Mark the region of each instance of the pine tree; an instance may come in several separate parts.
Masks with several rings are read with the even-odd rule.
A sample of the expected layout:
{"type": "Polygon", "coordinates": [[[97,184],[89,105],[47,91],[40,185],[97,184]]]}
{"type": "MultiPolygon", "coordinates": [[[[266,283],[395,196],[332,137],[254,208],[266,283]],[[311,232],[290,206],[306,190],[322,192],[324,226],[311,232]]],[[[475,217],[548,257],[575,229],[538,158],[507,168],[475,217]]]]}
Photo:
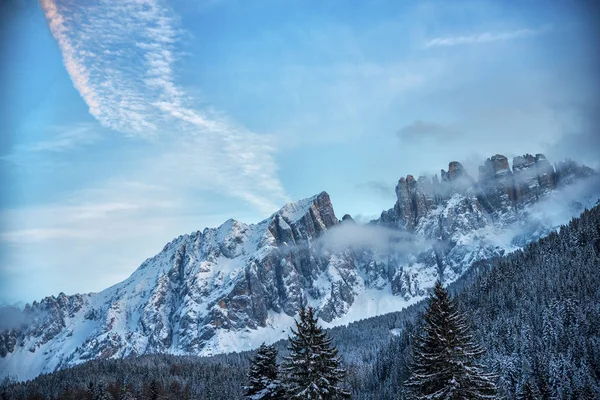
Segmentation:
{"type": "Polygon", "coordinates": [[[473,342],[465,317],[458,309],[455,302],[439,281],[435,285],[433,294],[429,301],[428,307],[423,317],[424,326],[422,332],[413,338],[413,358],[411,368],[411,375],[407,383],[408,388],[416,399],[438,399],[442,400],[467,399],[491,399],[495,397],[496,388],[493,381],[494,375],[483,373],[483,367],[474,361],[483,354],[484,350],[473,342]]]}
{"type": "Polygon", "coordinates": [[[85,400],[94,400],[95,386],[93,382],[91,381],[90,381],[87,386],[85,392],[85,400]]]}
{"type": "Polygon", "coordinates": [[[290,354],[286,357],[283,369],[285,374],[287,398],[292,399],[302,399],[323,400],[349,398],[349,392],[341,387],[346,371],[341,368],[341,363],[336,346],[332,346],[332,340],[318,324],[318,318],[314,316],[314,311],[311,307],[307,309],[301,308],[299,313],[300,321],[296,321],[296,330],[292,329],[292,336],[288,338],[290,354]]]}
{"type": "Polygon", "coordinates": [[[120,396],[119,400],[136,400],[136,398],[131,392],[127,390],[128,391],[124,391],[120,396]]]}
{"type": "Polygon", "coordinates": [[[276,361],[277,351],[275,347],[266,345],[263,343],[259,348],[252,362],[248,375],[248,385],[244,387],[244,395],[250,399],[284,399],[280,381],[278,378],[278,366],[276,361]]]}
{"type": "Polygon", "coordinates": [[[150,383],[149,391],[150,393],[150,400],[158,400],[159,396],[159,391],[158,384],[156,380],[152,380],[150,383]]]}
{"type": "Polygon", "coordinates": [[[523,385],[521,392],[518,397],[518,400],[534,400],[540,397],[536,396],[532,387],[532,386],[529,381],[526,381],[523,385]]]}

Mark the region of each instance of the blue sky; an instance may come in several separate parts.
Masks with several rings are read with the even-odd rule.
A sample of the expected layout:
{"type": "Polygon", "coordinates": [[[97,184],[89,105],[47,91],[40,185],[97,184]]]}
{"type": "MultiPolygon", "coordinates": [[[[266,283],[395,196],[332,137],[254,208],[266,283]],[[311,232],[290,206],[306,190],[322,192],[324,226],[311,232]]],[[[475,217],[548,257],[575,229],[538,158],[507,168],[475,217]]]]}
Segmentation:
{"type": "Polygon", "coordinates": [[[0,200],[1,302],[29,301],[53,294],[98,291],[125,278],[146,258],[158,252],[166,242],[181,234],[218,225],[230,217],[256,223],[287,202],[328,190],[339,218],[346,212],[365,220],[394,205],[393,189],[400,175],[435,173],[457,159],[473,172],[481,160],[499,152],[508,156],[544,151],[552,161],[569,157],[599,168],[597,37],[590,8],[579,2],[499,1],[372,1],[359,4],[340,1],[114,0],[81,2],[41,0],[39,4],[15,0],[2,6],[0,141],[3,192],[0,200]]]}

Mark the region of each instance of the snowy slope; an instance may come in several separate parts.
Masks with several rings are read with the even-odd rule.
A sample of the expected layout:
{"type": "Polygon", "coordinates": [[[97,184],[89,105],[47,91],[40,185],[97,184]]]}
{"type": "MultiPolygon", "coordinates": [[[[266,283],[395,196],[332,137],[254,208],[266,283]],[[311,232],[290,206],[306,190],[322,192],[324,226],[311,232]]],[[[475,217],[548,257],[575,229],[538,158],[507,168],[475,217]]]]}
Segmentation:
{"type": "Polygon", "coordinates": [[[350,218],[340,222],[335,215],[328,195],[324,192],[310,198],[289,204],[263,221],[250,225],[230,219],[218,227],[183,235],[168,243],[160,253],[144,262],[128,279],[99,293],[81,295],[49,297],[26,307],[27,325],[0,334],[0,375],[24,379],[96,358],[118,357],[155,352],[204,355],[250,349],[286,337],[296,312],[303,305],[313,305],[327,326],[344,324],[364,318],[399,310],[421,299],[439,276],[447,282],[455,281],[474,261],[512,251],[546,234],[575,215],[598,198],[596,186],[587,185],[593,172],[570,162],[552,168],[550,181],[547,160],[539,155],[516,159],[512,167],[522,175],[514,176],[502,156],[493,156],[484,167],[477,182],[466,175],[459,163],[450,163],[449,173],[442,171],[442,180],[402,178],[397,186],[398,202],[377,220],[366,226],[356,225],[350,218]]]}

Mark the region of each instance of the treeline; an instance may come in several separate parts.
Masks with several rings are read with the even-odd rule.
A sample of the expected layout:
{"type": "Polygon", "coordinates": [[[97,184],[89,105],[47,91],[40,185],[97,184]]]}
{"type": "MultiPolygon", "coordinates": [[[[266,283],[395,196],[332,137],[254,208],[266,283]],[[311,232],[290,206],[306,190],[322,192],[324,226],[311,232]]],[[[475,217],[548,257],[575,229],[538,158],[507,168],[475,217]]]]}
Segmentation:
{"type": "MultiPolygon", "coordinates": [[[[480,360],[496,377],[497,395],[509,399],[600,399],[600,206],[596,206],[554,233],[522,250],[501,258],[477,263],[460,279],[449,287],[473,334],[473,340],[487,350],[480,360]]],[[[164,399],[242,399],[248,380],[247,376],[255,351],[204,358],[155,355],[122,360],[97,360],[69,369],[38,377],[27,383],[4,383],[0,388],[0,398],[14,400],[88,399],[91,394],[100,392],[105,400],[123,400],[130,396],[139,400],[159,398],[164,399]]],[[[408,367],[413,360],[413,339],[423,330],[418,318],[427,304],[422,302],[401,312],[372,318],[329,330],[346,369],[346,383],[354,399],[408,399],[405,384],[411,375],[408,367]]],[[[275,343],[279,363],[288,356],[287,341],[275,343]]]]}
{"type": "Polygon", "coordinates": [[[0,400],[48,400],[52,399],[77,400],[83,399],[92,400],[122,400],[126,393],[139,400],[149,400],[155,398],[150,394],[156,394],[158,398],[166,400],[197,400],[201,399],[220,400],[242,398],[242,385],[246,378],[246,373],[250,364],[250,354],[228,354],[208,358],[162,355],[150,355],[118,360],[93,360],[75,367],[39,376],[33,380],[23,383],[4,384],[0,392],[0,400]]]}

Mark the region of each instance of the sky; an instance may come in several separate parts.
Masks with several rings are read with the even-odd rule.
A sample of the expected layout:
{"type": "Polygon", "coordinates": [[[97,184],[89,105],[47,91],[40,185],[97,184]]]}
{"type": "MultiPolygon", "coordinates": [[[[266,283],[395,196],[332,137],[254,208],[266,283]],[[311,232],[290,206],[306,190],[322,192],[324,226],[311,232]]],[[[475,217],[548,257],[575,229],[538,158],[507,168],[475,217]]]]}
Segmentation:
{"type": "Polygon", "coordinates": [[[50,295],[99,291],[126,278],[146,259],[178,235],[217,226],[231,217],[247,223],[259,222],[288,202],[328,191],[339,219],[346,212],[365,222],[394,205],[394,187],[401,176],[439,173],[452,160],[460,161],[476,176],[477,166],[486,158],[498,153],[511,157],[527,153],[545,153],[551,162],[571,158],[595,168],[600,168],[598,49],[597,7],[582,1],[370,1],[366,2],[273,0],[101,0],[97,1],[41,0],[10,0],[0,7],[0,303],[29,302],[50,295]]]}

